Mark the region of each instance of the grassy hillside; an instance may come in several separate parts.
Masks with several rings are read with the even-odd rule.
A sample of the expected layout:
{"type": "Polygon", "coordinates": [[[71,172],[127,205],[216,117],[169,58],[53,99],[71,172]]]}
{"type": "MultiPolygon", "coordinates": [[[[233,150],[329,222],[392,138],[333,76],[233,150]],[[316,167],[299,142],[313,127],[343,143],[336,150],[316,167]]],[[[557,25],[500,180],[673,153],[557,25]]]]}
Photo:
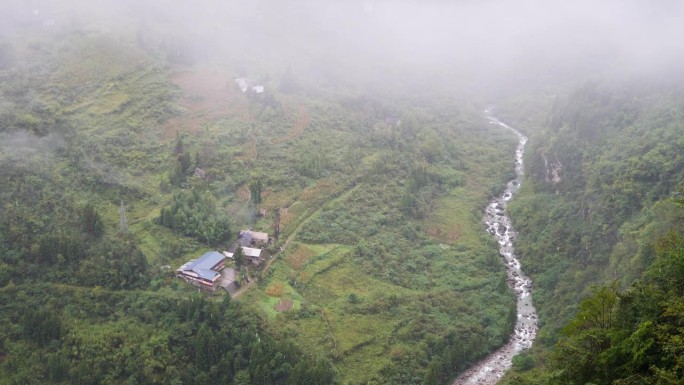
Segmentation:
{"type": "Polygon", "coordinates": [[[444,381],[504,341],[512,328],[514,301],[492,241],[481,228],[482,206],[511,173],[515,137],[489,124],[471,104],[420,90],[390,97],[341,84],[294,87],[287,70],[240,69],[220,61],[185,62],[170,54],[162,39],[141,39],[99,28],[74,25],[7,37],[2,45],[7,57],[0,71],[0,287],[3,298],[3,323],[9,326],[0,333],[0,382],[5,383],[161,383],[223,381],[238,383],[296,383],[309,376],[349,383],[421,383],[428,367],[444,381]],[[280,240],[268,251],[275,256],[265,272],[253,272],[259,282],[239,298],[240,305],[220,305],[222,298],[189,297],[192,290],[171,277],[167,264],[172,269],[210,249],[227,249],[240,229],[250,227],[272,233],[275,212],[280,212],[280,240]],[[233,80],[239,74],[265,86],[265,94],[242,93],[233,80]],[[173,207],[182,214],[172,226],[160,220],[161,211],[173,207]],[[191,311],[185,302],[169,303],[170,297],[202,302],[191,311]],[[261,358],[277,352],[282,359],[259,367],[261,358]],[[19,302],[35,305],[38,313],[29,315],[19,302]],[[205,376],[227,366],[233,368],[219,376],[205,376]],[[214,336],[224,344],[218,347],[206,341],[214,336]],[[31,321],[51,313],[45,324],[31,321]],[[171,307],[177,315],[162,316],[171,307]]]}

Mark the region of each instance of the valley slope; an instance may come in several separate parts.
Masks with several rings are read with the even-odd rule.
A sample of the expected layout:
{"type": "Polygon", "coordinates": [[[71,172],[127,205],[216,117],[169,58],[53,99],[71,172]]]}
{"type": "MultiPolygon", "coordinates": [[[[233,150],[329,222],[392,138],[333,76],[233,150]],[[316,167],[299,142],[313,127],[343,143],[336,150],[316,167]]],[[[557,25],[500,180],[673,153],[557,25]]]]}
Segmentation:
{"type": "Polygon", "coordinates": [[[487,122],[479,107],[460,99],[417,89],[413,94],[356,91],[348,84],[296,85],[296,75],[264,66],[249,68],[249,76],[266,86],[263,94],[242,93],[233,79],[241,74],[234,62],[208,58],[187,62],[171,55],[161,36],[148,31],[146,38],[73,24],[46,31],[14,35],[2,44],[12,59],[1,68],[0,185],[0,290],[3,297],[0,382],[161,383],[206,383],[208,374],[228,365],[231,369],[211,381],[294,383],[307,375],[347,383],[417,383],[428,375],[443,382],[507,340],[515,318],[515,303],[494,243],[482,229],[482,208],[512,174],[516,136],[487,122]],[[256,281],[237,301],[229,302],[226,294],[205,298],[173,277],[172,270],[211,249],[227,250],[241,228],[272,232],[275,212],[280,212],[280,238],[267,251],[274,256],[266,271],[243,270],[242,275],[256,281]],[[161,211],[176,206],[173,226],[162,226],[161,211]],[[292,309],[278,313],[273,305],[291,302],[292,309]],[[277,351],[281,359],[260,365],[264,358],[277,351]]]}

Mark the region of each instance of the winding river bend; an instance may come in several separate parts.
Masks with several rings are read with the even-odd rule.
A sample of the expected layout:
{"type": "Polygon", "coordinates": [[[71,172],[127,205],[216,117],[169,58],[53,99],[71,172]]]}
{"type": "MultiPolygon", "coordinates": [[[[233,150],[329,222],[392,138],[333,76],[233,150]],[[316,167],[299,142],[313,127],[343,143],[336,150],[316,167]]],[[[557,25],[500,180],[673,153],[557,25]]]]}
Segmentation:
{"type": "Polygon", "coordinates": [[[509,340],[505,345],[494,352],[463,373],[454,381],[452,385],[488,385],[495,384],[512,365],[512,358],[520,352],[531,347],[537,333],[537,314],[533,304],[531,295],[532,285],[532,280],[523,273],[513,245],[516,235],[506,211],[508,202],[519,189],[524,172],[523,157],[525,146],[527,139],[522,133],[500,121],[491,114],[491,109],[485,109],[485,115],[491,123],[514,132],[518,138],[518,144],[515,155],[515,169],[516,177],[507,183],[506,188],[502,195],[492,200],[485,209],[484,220],[487,232],[494,236],[500,245],[499,252],[504,261],[508,277],[508,284],[513,290],[517,299],[517,319],[514,331],[509,340]]]}

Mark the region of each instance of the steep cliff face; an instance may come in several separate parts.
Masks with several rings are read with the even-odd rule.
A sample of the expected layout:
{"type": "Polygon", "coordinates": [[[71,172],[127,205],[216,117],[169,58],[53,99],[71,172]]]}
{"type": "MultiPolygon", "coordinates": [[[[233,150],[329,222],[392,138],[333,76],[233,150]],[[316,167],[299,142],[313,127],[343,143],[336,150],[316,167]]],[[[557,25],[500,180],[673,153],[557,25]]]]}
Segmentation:
{"type": "Polygon", "coordinates": [[[562,163],[557,158],[555,161],[551,161],[547,158],[546,154],[542,153],[541,156],[544,162],[544,167],[546,171],[546,176],[545,181],[548,183],[557,184],[561,181],[562,163]]]}

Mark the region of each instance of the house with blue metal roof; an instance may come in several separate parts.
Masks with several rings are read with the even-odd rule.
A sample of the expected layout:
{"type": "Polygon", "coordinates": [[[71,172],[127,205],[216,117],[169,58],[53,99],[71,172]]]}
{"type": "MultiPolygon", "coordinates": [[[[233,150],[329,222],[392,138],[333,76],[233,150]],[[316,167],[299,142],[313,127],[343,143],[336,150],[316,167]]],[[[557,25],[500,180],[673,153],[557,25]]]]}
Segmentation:
{"type": "Polygon", "coordinates": [[[224,267],[224,255],[216,251],[206,253],[196,260],[191,260],[180,267],[177,271],[177,276],[194,285],[211,290],[216,290],[216,284],[220,277],[220,272],[224,267]]]}

